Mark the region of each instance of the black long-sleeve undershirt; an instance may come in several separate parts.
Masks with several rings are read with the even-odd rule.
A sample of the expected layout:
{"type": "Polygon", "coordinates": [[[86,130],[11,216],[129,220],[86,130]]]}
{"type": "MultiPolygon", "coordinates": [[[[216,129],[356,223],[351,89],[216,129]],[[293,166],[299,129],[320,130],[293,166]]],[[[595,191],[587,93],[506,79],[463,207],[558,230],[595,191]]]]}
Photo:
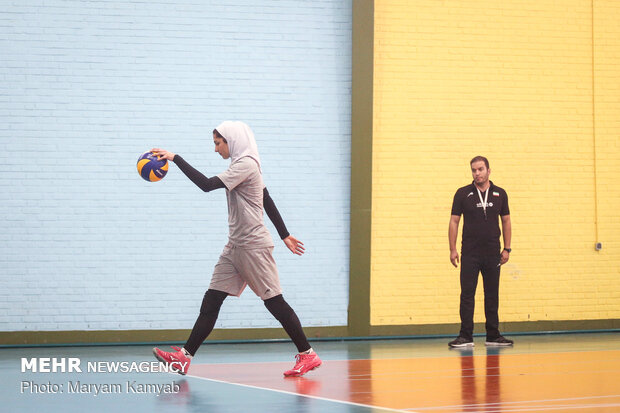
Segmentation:
{"type": "MultiPolygon", "coordinates": [[[[174,156],[173,161],[186,176],[196,185],[206,193],[219,188],[225,188],[224,184],[219,177],[216,176],[208,178],[185,161],[179,154],[174,156]]],[[[277,231],[281,239],[285,239],[290,235],[278,210],[266,187],[263,190],[263,206],[267,215],[276,228],[277,231]]]]}
{"type": "Polygon", "coordinates": [[[215,176],[210,178],[208,178],[200,172],[194,168],[188,163],[179,155],[174,155],[173,161],[186,176],[204,192],[209,192],[216,189],[221,188],[225,188],[224,184],[219,177],[215,176]]]}
{"type": "Polygon", "coordinates": [[[274,225],[281,239],[285,239],[290,235],[278,210],[266,187],[263,190],[263,206],[269,218],[274,225]]]}

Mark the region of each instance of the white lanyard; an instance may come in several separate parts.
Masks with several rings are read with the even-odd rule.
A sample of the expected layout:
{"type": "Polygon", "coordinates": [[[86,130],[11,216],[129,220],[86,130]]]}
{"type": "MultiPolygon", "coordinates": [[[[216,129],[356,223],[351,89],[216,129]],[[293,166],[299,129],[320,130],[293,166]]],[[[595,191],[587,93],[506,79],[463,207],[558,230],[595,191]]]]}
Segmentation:
{"type": "Polygon", "coordinates": [[[479,198],[482,204],[485,220],[487,219],[486,209],[487,205],[488,195],[490,191],[490,186],[488,187],[486,191],[484,200],[483,201],[481,193],[478,187],[476,187],[479,198]]]}

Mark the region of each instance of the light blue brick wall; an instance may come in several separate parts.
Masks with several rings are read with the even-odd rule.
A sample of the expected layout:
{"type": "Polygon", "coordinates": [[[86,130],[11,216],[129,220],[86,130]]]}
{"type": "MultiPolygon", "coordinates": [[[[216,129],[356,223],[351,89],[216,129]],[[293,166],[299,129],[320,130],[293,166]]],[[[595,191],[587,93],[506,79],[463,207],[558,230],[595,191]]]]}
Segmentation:
{"type": "MultiPolygon", "coordinates": [[[[3,230],[0,239],[0,331],[152,329],[192,328],[214,266],[227,238],[225,191],[203,194],[173,164],[167,177],[159,183],[147,183],[138,176],[135,165],[139,154],[157,145],[177,153],[210,177],[229,165],[213,152],[211,130],[223,119],[245,120],[254,129],[263,161],[264,179],[291,233],[306,243],[307,254],[300,258],[287,251],[270,222],[285,297],[296,310],[305,326],[331,326],[347,324],[349,225],[351,45],[351,1],[283,1],[22,1],[1,1],[0,16],[0,215],[3,230]]],[[[249,289],[239,299],[230,298],[224,304],[217,328],[270,327],[279,326],[249,289]]]]}

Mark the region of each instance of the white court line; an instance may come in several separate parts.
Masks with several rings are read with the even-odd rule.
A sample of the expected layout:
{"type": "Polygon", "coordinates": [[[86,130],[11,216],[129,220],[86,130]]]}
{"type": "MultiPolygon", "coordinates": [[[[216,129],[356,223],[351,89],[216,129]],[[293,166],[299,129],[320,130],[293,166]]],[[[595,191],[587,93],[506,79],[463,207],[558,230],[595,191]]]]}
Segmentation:
{"type": "MultiPolygon", "coordinates": [[[[422,408],[416,408],[420,411],[426,411],[444,409],[457,409],[466,410],[472,408],[476,409],[486,407],[497,408],[501,408],[501,411],[529,411],[527,410],[505,410],[508,409],[530,409],[535,406],[527,406],[528,403],[541,403],[567,401],[573,401],[599,399],[610,398],[620,398],[620,395],[604,395],[602,396],[589,396],[569,398],[546,399],[506,402],[484,403],[477,404],[455,405],[441,406],[422,408]],[[519,405],[526,405],[524,406],[517,406],[519,405]]],[[[602,404],[579,405],[560,405],[563,407],[549,406],[543,406],[545,410],[550,410],[569,407],[572,408],[610,407],[616,406],[620,406],[620,403],[602,404]]],[[[485,410],[485,412],[489,413],[493,412],[485,410]]]]}
{"type": "Polygon", "coordinates": [[[281,390],[238,383],[196,376],[187,375],[187,377],[192,377],[203,380],[221,383],[234,385],[253,389],[264,390],[285,394],[304,397],[318,400],[337,403],[355,406],[364,407],[371,409],[379,409],[392,412],[411,412],[415,413],[417,412],[408,409],[404,410],[393,409],[380,406],[376,406],[357,403],[315,396],[281,390]]]}
{"type": "Polygon", "coordinates": [[[508,410],[504,408],[500,408],[497,410],[485,410],[485,413],[492,413],[515,412],[539,412],[543,411],[564,410],[562,411],[572,409],[572,410],[583,409],[596,409],[606,407],[619,407],[620,404],[594,404],[592,405],[567,405],[553,406],[539,407],[515,408],[508,408],[508,410]]]}

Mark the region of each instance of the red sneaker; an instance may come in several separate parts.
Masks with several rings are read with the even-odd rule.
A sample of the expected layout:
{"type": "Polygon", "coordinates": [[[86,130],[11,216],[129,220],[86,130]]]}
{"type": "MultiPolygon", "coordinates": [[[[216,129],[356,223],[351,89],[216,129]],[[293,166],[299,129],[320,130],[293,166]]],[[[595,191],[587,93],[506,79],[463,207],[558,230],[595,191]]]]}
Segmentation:
{"type": "Polygon", "coordinates": [[[181,350],[181,349],[175,346],[171,347],[178,351],[174,352],[166,352],[161,350],[157,348],[153,348],[153,354],[158,360],[162,362],[170,365],[171,369],[177,372],[182,375],[185,375],[187,372],[191,361],[181,350]]]}
{"type": "Polygon", "coordinates": [[[323,363],[316,353],[312,352],[311,354],[298,354],[295,356],[296,360],[295,366],[290,370],[284,371],[284,376],[290,377],[292,376],[296,377],[301,376],[308,372],[317,368],[323,363]]]}

